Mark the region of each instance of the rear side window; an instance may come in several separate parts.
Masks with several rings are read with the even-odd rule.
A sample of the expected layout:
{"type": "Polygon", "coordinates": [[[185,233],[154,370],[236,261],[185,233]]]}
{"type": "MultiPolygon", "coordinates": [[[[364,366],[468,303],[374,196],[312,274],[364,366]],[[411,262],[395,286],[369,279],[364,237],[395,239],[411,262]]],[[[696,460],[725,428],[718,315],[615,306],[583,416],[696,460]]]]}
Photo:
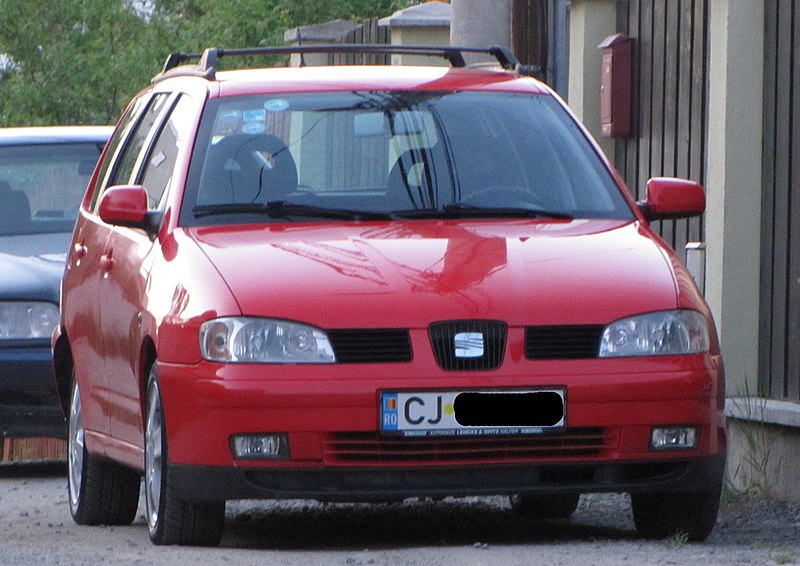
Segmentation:
{"type": "Polygon", "coordinates": [[[98,177],[93,191],[91,203],[91,209],[94,210],[102,190],[106,185],[106,181],[111,165],[114,161],[114,157],[119,149],[122,142],[127,136],[133,126],[146,99],[140,98],[136,98],[128,107],[122,117],[109,142],[105,158],[101,165],[98,177]]]}
{"type": "Polygon", "coordinates": [[[132,136],[121,154],[119,163],[113,172],[107,185],[125,184],[131,182],[133,173],[140,154],[145,147],[146,141],[159,116],[167,96],[166,94],[160,94],[153,97],[142,118],[136,126],[132,136]]]}
{"type": "Polygon", "coordinates": [[[106,188],[114,185],[130,183],[137,163],[147,140],[163,109],[165,103],[169,95],[162,93],[151,97],[138,99],[131,104],[119,124],[110,142],[105,161],[102,165],[91,207],[96,210],[99,197],[106,188]]]}

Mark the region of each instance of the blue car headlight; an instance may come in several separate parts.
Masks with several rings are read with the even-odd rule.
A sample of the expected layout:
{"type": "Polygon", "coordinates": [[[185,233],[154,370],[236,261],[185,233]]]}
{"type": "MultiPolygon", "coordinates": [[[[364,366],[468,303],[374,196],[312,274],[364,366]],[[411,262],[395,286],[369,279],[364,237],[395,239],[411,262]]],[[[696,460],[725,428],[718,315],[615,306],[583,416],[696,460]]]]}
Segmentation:
{"type": "Polygon", "coordinates": [[[59,320],[59,310],[56,304],[46,302],[24,301],[0,301],[0,339],[17,340],[45,338],[50,338],[59,320]]]}

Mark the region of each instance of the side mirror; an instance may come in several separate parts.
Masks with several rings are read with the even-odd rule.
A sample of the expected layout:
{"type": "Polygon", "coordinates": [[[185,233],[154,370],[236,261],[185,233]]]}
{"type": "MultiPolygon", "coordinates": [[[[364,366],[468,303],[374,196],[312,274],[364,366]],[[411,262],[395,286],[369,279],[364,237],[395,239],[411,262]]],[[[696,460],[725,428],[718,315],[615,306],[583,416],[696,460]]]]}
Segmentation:
{"type": "Polygon", "coordinates": [[[706,201],[703,187],[697,182],[681,179],[665,177],[656,177],[649,180],[646,187],[646,199],[637,203],[640,209],[648,221],[689,217],[704,214],[706,201]]]}
{"type": "Polygon", "coordinates": [[[121,226],[143,229],[150,235],[154,235],[159,229],[163,213],[156,211],[148,210],[148,197],[143,185],[119,185],[110,187],[105,191],[101,198],[98,212],[101,220],[106,223],[121,226]]]}

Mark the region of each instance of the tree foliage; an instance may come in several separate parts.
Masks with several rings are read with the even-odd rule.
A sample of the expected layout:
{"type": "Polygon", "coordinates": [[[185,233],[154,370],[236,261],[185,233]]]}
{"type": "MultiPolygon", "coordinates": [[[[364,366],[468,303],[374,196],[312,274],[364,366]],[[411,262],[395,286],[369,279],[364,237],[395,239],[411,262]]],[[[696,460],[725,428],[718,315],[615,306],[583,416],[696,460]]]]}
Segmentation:
{"type": "Polygon", "coordinates": [[[129,99],[157,73],[167,54],[173,51],[197,51],[209,46],[234,47],[283,44],[283,34],[289,28],[337,19],[360,20],[388,15],[395,10],[419,2],[412,0],[233,0],[222,2],[215,0],[25,0],[0,0],[0,126],[21,125],[114,123],[129,99]]]}

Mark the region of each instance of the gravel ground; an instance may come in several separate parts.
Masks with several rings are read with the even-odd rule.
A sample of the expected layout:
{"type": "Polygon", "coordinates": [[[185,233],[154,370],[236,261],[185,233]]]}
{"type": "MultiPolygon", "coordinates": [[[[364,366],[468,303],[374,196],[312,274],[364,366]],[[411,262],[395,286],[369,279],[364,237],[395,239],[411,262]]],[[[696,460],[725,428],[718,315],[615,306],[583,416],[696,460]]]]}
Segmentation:
{"type": "Polygon", "coordinates": [[[69,516],[64,465],[0,466],[0,564],[150,564],[186,566],[192,562],[204,564],[237,564],[447,565],[472,566],[531,564],[566,565],[701,564],[705,565],[800,564],[800,507],[749,494],[726,493],[715,530],[704,544],[689,544],[677,537],[663,541],[647,541],[636,538],[627,495],[614,494],[584,495],[574,516],[568,521],[539,522],[517,518],[511,511],[506,498],[472,498],[464,500],[425,501],[388,505],[332,505],[306,501],[272,502],[237,501],[228,503],[226,529],[220,548],[209,549],[153,546],[148,539],[142,509],[131,527],[83,527],[75,525],[69,516]]]}

